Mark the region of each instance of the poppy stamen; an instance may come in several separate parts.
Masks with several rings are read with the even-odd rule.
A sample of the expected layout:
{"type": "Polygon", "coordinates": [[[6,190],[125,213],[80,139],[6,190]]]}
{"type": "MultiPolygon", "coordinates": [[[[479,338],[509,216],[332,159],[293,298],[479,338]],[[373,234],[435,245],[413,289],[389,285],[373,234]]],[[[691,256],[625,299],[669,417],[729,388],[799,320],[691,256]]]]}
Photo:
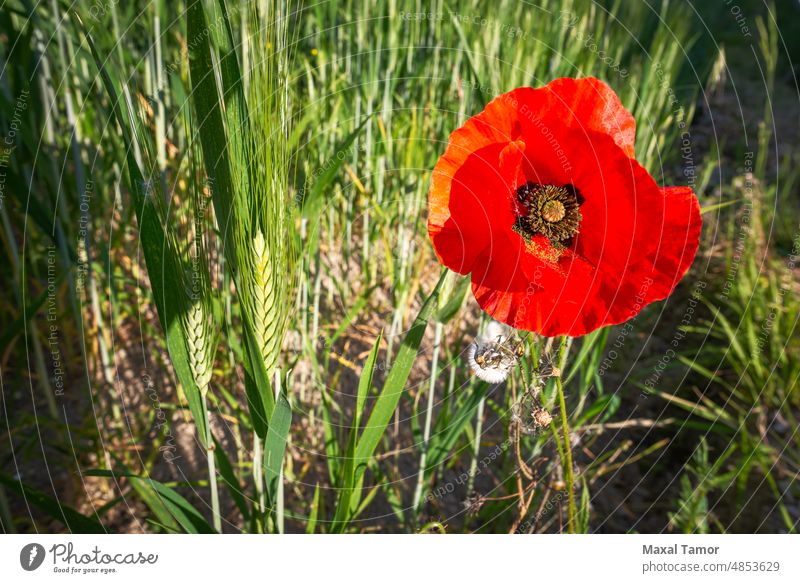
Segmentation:
{"type": "Polygon", "coordinates": [[[541,235],[547,238],[552,245],[561,245],[577,233],[582,217],[579,208],[582,201],[574,188],[570,185],[566,186],[544,185],[531,182],[527,182],[517,189],[517,217],[512,230],[520,234],[529,244],[535,235],[541,235]]]}

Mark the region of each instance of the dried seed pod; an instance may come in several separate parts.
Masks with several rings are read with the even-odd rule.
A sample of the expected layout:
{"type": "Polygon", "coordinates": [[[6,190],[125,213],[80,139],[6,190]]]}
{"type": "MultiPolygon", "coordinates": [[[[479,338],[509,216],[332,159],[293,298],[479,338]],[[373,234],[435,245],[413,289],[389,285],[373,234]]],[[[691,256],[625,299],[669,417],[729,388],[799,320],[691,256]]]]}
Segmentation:
{"type": "Polygon", "coordinates": [[[545,429],[551,424],[553,419],[551,413],[542,407],[537,406],[533,409],[531,414],[533,421],[534,425],[539,428],[545,429]]]}
{"type": "Polygon", "coordinates": [[[477,514],[481,509],[485,502],[485,498],[478,494],[473,494],[464,500],[463,504],[466,510],[466,514],[473,516],[477,514]]]}
{"type": "Polygon", "coordinates": [[[522,342],[513,337],[510,328],[492,320],[487,326],[484,334],[478,336],[469,348],[467,355],[468,361],[472,370],[481,380],[493,384],[504,382],[513,368],[518,364],[521,354],[524,354],[524,346],[522,342]]]}

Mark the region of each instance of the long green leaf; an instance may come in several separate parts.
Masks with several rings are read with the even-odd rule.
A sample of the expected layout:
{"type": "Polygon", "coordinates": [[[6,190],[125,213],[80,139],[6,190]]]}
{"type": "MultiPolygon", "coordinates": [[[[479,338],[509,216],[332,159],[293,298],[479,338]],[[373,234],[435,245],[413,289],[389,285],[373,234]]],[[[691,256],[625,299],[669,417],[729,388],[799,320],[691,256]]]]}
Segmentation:
{"type": "Polygon", "coordinates": [[[184,289],[179,270],[174,262],[163,223],[135,156],[134,138],[130,127],[122,115],[121,106],[115,87],[105,68],[95,45],[77,14],[73,14],[86,38],[107,93],[112,103],[117,121],[122,131],[126,150],[126,159],[131,185],[132,195],[140,232],[140,240],[159,320],[166,335],[168,351],[179,382],[182,386],[197,427],[200,440],[206,446],[206,418],[199,391],[192,374],[188,358],[187,345],[180,319],[185,306],[181,294],[174,291],[184,289]]]}
{"type": "Polygon", "coordinates": [[[316,529],[319,514],[320,500],[320,488],[318,482],[315,487],[314,495],[306,527],[306,534],[313,534],[316,529]]]}
{"type": "Polygon", "coordinates": [[[211,534],[216,532],[203,517],[186,499],[171,488],[162,483],[150,478],[143,477],[127,472],[116,472],[109,470],[92,470],[85,473],[89,475],[112,478],[125,477],[149,488],[153,491],[172,517],[189,534],[211,534]]]}
{"type": "Polygon", "coordinates": [[[212,435],[215,446],[214,454],[220,474],[234,502],[241,513],[246,523],[249,519],[249,508],[241,484],[236,476],[229,459],[221,443],[212,435]]]}
{"type": "Polygon", "coordinates": [[[356,479],[355,470],[355,458],[362,414],[369,389],[372,385],[375,367],[382,339],[382,331],[376,340],[363,368],[359,381],[356,399],[356,403],[343,465],[342,466],[342,476],[339,483],[343,484],[337,504],[334,527],[345,522],[351,509],[351,499],[356,479]]]}
{"type": "Polygon", "coordinates": [[[272,390],[268,372],[265,368],[255,337],[247,320],[242,323],[245,334],[245,352],[244,365],[246,374],[245,379],[246,394],[254,428],[259,438],[265,439],[268,432],[268,424],[274,409],[274,395],[272,390]]]}
{"type": "Polygon", "coordinates": [[[0,483],[4,484],[8,489],[15,492],[24,498],[26,502],[32,504],[56,520],[64,524],[72,533],[89,534],[107,534],[107,530],[99,521],[84,515],[73,508],[46,494],[0,473],[0,483]]]}
{"type": "Polygon", "coordinates": [[[267,485],[268,500],[273,504],[276,499],[276,494],[289,431],[291,423],[291,408],[285,396],[281,393],[277,399],[270,420],[264,448],[264,473],[267,485]]]}
{"type": "Polygon", "coordinates": [[[234,271],[237,264],[231,230],[234,200],[234,185],[229,148],[216,79],[212,56],[212,48],[206,16],[202,0],[192,0],[187,7],[187,28],[189,52],[190,75],[192,86],[191,95],[196,114],[206,170],[211,187],[214,209],[222,236],[225,257],[234,271]]]}

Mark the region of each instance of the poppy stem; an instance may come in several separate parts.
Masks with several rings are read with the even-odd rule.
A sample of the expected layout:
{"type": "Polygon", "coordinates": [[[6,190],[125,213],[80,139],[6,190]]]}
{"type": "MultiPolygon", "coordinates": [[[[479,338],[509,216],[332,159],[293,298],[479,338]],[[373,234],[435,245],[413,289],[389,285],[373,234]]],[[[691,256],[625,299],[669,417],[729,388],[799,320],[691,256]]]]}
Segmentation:
{"type": "MultiPolygon", "coordinates": [[[[568,422],[561,373],[555,376],[559,402],[559,406],[564,443],[564,450],[565,458],[563,461],[567,493],[568,495],[568,532],[574,535],[575,531],[574,521],[575,513],[574,484],[572,456],[568,422]]],[[[563,360],[567,341],[567,337],[563,336],[559,347],[558,364],[559,368],[563,371],[563,360]]]]}

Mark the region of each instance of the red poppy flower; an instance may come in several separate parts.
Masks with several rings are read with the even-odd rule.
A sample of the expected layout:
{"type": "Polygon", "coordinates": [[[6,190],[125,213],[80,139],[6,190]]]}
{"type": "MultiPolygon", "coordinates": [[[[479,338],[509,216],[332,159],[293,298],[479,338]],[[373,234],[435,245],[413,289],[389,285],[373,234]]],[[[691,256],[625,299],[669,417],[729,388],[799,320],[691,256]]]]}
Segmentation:
{"type": "Polygon", "coordinates": [[[634,317],[644,305],[668,297],[692,262],[698,247],[701,223],[698,201],[688,187],[660,187],[634,158],[635,121],[608,85],[593,78],[560,78],[541,88],[519,88],[496,98],[452,134],[445,152],[433,170],[429,201],[428,231],[440,262],[456,272],[472,275],[472,291],[483,310],[502,323],[548,336],[563,335],[579,336],[603,326],[620,323],[634,317]]]}

